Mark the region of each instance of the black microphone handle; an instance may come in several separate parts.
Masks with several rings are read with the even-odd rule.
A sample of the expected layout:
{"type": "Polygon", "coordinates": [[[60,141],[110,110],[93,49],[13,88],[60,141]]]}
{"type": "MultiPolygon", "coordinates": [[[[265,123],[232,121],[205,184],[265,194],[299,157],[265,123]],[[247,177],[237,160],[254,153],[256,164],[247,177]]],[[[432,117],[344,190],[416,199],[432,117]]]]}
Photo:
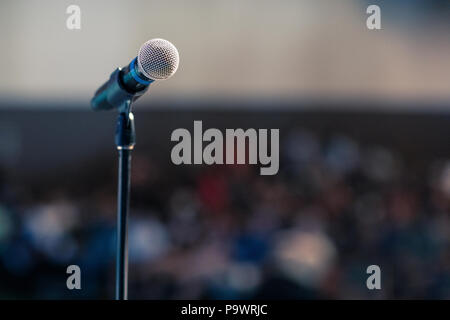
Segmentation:
{"type": "Polygon", "coordinates": [[[96,91],[94,96],[91,101],[92,108],[96,111],[101,110],[108,110],[123,107],[127,101],[132,102],[136,100],[146,92],[152,80],[143,80],[147,79],[140,73],[136,71],[135,60],[131,61],[133,62],[125,67],[116,69],[111,75],[108,81],[105,83],[96,91]],[[136,80],[136,77],[141,78],[140,82],[136,80]],[[133,77],[133,69],[135,73],[133,77]]]}

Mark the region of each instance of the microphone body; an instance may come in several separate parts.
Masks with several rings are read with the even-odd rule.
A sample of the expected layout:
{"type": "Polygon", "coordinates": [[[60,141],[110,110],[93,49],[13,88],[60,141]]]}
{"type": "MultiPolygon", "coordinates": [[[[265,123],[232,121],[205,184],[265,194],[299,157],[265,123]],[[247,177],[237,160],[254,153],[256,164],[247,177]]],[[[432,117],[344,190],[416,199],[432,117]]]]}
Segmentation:
{"type": "Polygon", "coordinates": [[[121,107],[128,101],[134,102],[147,91],[149,86],[154,80],[150,79],[145,76],[138,70],[135,57],[129,65],[122,68],[117,68],[111,75],[108,81],[103,84],[95,93],[91,101],[92,108],[96,111],[101,110],[108,110],[121,107]]]}
{"type": "Polygon", "coordinates": [[[175,46],[167,40],[158,39],[152,39],[143,44],[140,49],[137,57],[133,59],[129,65],[115,70],[111,75],[108,81],[101,86],[95,93],[91,103],[93,110],[99,110],[122,109],[136,100],[146,92],[150,84],[156,80],[164,80],[169,78],[176,72],[179,62],[179,55],[175,46]]]}

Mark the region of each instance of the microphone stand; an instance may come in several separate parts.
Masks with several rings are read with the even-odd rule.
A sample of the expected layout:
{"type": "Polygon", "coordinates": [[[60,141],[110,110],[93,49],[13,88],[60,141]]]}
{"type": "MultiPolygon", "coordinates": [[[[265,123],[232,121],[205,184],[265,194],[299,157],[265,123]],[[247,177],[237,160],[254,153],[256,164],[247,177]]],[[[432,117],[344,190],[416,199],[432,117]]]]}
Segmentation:
{"type": "Polygon", "coordinates": [[[119,109],[115,138],[115,141],[119,155],[118,171],[117,220],[117,240],[116,273],[116,300],[127,300],[128,296],[128,233],[127,229],[129,205],[131,162],[131,153],[135,144],[135,134],[134,117],[131,111],[131,100],[127,100],[119,109]]]}
{"type": "Polygon", "coordinates": [[[128,278],[128,234],[127,230],[129,203],[130,185],[131,153],[135,144],[135,134],[134,117],[131,111],[131,104],[147,91],[149,85],[153,80],[145,81],[138,76],[134,67],[134,59],[131,64],[125,68],[122,75],[122,69],[118,68],[111,74],[110,79],[99,88],[92,99],[91,104],[94,110],[109,110],[117,108],[119,113],[117,123],[115,137],[115,141],[119,155],[118,171],[117,218],[117,242],[116,265],[116,300],[127,300],[128,296],[127,280],[128,278]],[[132,87],[127,90],[126,84],[132,87]]]}

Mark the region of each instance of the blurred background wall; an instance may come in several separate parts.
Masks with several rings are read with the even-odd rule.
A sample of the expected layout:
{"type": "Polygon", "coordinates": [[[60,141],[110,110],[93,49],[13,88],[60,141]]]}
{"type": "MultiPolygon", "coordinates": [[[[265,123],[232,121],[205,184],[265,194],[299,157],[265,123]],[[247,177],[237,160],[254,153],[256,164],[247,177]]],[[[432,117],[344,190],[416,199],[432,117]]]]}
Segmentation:
{"type": "Polygon", "coordinates": [[[379,1],[351,0],[343,1],[287,0],[283,1],[261,0],[240,1],[236,0],[153,1],[133,0],[127,1],[85,0],[71,1],[5,0],[0,5],[0,37],[2,41],[1,60],[0,94],[3,98],[32,102],[27,106],[32,106],[37,99],[46,101],[50,105],[54,100],[80,102],[80,108],[88,108],[87,102],[95,88],[106,79],[115,67],[125,65],[135,56],[141,44],[148,39],[158,37],[169,39],[177,46],[181,57],[180,67],[176,75],[164,84],[156,84],[150,95],[145,96],[142,103],[162,99],[216,98],[233,97],[263,100],[268,97],[283,98],[297,98],[314,97],[334,99],[352,97],[392,100],[413,99],[447,100],[449,96],[450,42],[448,35],[450,5],[446,0],[379,1]],[[366,8],[370,3],[382,6],[382,31],[369,31],[366,27],[366,8]],[[78,31],[67,30],[65,23],[68,16],[65,11],[69,4],[79,4],[82,14],[82,29],[78,31]]]}

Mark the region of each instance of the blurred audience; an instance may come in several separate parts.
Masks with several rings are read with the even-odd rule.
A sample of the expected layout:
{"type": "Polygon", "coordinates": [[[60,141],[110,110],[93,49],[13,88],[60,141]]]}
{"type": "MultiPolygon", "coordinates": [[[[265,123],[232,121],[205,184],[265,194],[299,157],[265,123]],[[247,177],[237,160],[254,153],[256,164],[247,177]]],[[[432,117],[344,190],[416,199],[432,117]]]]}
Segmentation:
{"type": "MultiPolygon", "coordinates": [[[[129,235],[130,257],[130,298],[153,299],[207,298],[211,299],[280,298],[308,299],[325,298],[339,299],[352,298],[450,298],[450,161],[439,160],[429,165],[423,178],[413,172],[405,158],[380,146],[362,145],[348,137],[338,135],[322,140],[312,132],[296,129],[282,138],[280,173],[274,177],[259,176],[257,167],[247,165],[179,167],[166,163],[155,163],[150,154],[136,153],[134,157],[129,235]],[[382,291],[366,289],[366,268],[373,264],[380,265],[382,272],[382,291]]],[[[114,293],[116,164],[112,162],[107,175],[93,176],[91,181],[78,181],[76,177],[63,177],[74,181],[71,187],[31,190],[0,178],[0,298],[112,298],[114,293]],[[82,291],[66,290],[66,267],[71,264],[80,265],[82,272],[82,291]]]]}

